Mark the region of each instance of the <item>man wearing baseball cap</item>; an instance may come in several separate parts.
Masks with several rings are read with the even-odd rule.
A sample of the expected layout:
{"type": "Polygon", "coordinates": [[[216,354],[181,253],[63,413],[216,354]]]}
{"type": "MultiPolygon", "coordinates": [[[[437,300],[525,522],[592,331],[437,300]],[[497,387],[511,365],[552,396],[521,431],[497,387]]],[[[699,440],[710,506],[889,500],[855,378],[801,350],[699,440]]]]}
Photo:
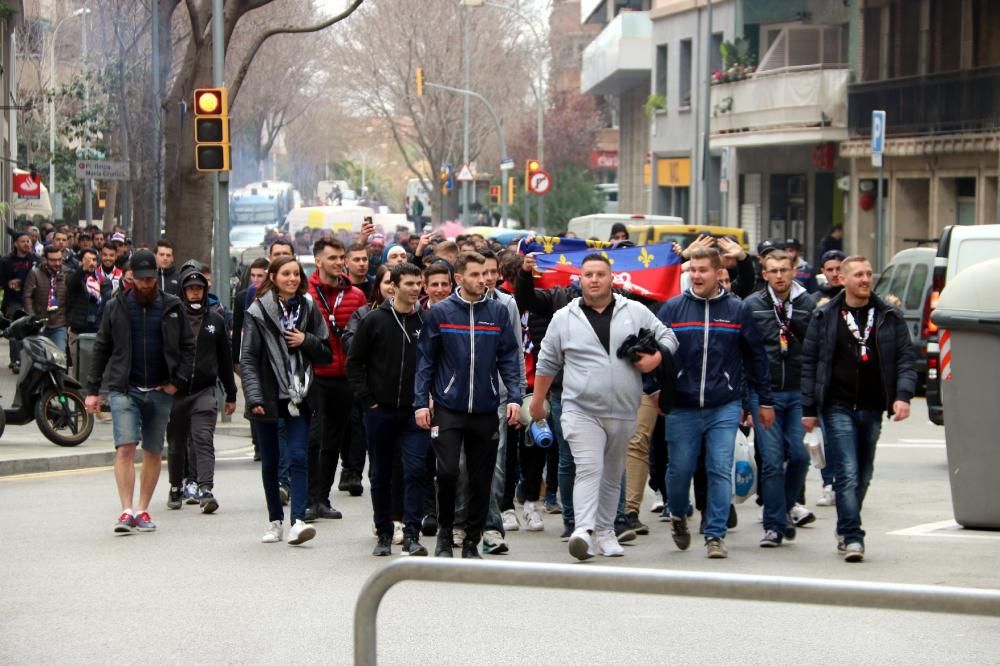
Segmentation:
{"type": "Polygon", "coordinates": [[[119,291],[107,304],[94,346],[88,381],[87,410],[95,413],[100,405],[99,393],[103,382],[108,390],[116,452],[114,469],[122,511],[114,527],[115,534],[156,531],[148,510],[160,473],[164,437],[177,387],[190,387],[194,363],[195,339],[180,298],[160,292],[157,283],[157,267],[154,254],[142,249],[132,256],[133,289],[119,291]],[[138,504],[134,504],[135,469],[134,464],[135,450],[141,441],[143,451],[138,504]]]}
{"type": "Polygon", "coordinates": [[[816,272],[814,268],[808,264],[801,254],[802,245],[798,239],[791,237],[786,239],[783,245],[784,251],[792,257],[793,269],[795,273],[795,280],[801,284],[811,294],[819,290],[819,284],[816,278],[816,272]]]}

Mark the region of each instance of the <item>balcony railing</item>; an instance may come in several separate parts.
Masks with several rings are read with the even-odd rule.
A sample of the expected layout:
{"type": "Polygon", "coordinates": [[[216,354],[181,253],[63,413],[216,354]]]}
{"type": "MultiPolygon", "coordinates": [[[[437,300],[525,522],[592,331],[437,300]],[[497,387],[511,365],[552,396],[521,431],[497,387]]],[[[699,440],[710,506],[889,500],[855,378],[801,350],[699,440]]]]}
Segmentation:
{"type": "Polygon", "coordinates": [[[887,111],[887,134],[891,136],[905,136],[1000,130],[1000,67],[986,67],[962,71],[859,83],[848,87],[849,134],[853,137],[870,136],[872,111],[878,109],[887,111]]]}

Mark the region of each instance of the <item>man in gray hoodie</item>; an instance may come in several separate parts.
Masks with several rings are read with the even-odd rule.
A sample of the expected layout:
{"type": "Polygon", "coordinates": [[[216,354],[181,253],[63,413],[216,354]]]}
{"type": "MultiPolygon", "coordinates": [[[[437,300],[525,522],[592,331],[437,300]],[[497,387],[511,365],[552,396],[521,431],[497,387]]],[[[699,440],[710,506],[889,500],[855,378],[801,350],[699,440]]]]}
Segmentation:
{"type": "Polygon", "coordinates": [[[556,375],[563,369],[562,417],[561,424],[576,463],[576,477],[573,496],[577,527],[569,541],[569,552],[580,561],[596,555],[620,556],[625,553],[615,537],[614,522],[621,490],[621,482],[629,441],[636,429],[636,416],[642,394],[642,373],[654,371],[662,361],[661,353],[643,354],[635,364],[615,354],[626,338],[644,328],[652,331],[660,346],[673,353],[677,347],[676,335],[643,306],[612,293],[613,277],[609,260],[601,254],[590,254],[581,262],[582,295],[553,316],[542,345],[536,369],[535,388],[530,409],[532,420],[545,419],[544,399],[556,375]]]}

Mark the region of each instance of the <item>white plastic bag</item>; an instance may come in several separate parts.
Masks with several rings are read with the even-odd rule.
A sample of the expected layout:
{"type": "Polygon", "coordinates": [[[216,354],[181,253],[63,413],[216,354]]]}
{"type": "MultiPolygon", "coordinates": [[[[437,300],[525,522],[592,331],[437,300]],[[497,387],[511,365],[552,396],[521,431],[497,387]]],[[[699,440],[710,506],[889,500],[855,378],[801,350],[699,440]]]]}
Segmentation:
{"type": "Polygon", "coordinates": [[[732,503],[736,504],[743,503],[747,498],[756,494],[758,474],[754,456],[753,432],[751,429],[749,437],[738,428],[735,441],[732,474],[733,488],[732,503]]]}
{"type": "Polygon", "coordinates": [[[809,453],[812,465],[818,469],[823,469],[826,465],[825,447],[822,432],[819,427],[814,427],[812,431],[805,434],[803,442],[809,453]]]}

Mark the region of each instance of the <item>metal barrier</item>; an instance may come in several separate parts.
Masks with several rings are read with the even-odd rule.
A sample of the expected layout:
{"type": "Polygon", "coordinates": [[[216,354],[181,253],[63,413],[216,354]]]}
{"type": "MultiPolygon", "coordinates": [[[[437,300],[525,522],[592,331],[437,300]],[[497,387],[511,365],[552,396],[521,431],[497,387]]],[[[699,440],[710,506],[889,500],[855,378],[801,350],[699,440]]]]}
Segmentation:
{"type": "Polygon", "coordinates": [[[654,594],[706,598],[812,604],[879,609],[961,614],[1000,617],[1000,591],[940,586],[824,580],[802,578],[591,566],[513,562],[485,562],[424,558],[400,559],[372,574],[362,588],[355,607],[354,624],[354,664],[375,665],[377,660],[377,614],[384,595],[395,584],[408,580],[433,582],[496,585],[593,591],[654,594]]]}

